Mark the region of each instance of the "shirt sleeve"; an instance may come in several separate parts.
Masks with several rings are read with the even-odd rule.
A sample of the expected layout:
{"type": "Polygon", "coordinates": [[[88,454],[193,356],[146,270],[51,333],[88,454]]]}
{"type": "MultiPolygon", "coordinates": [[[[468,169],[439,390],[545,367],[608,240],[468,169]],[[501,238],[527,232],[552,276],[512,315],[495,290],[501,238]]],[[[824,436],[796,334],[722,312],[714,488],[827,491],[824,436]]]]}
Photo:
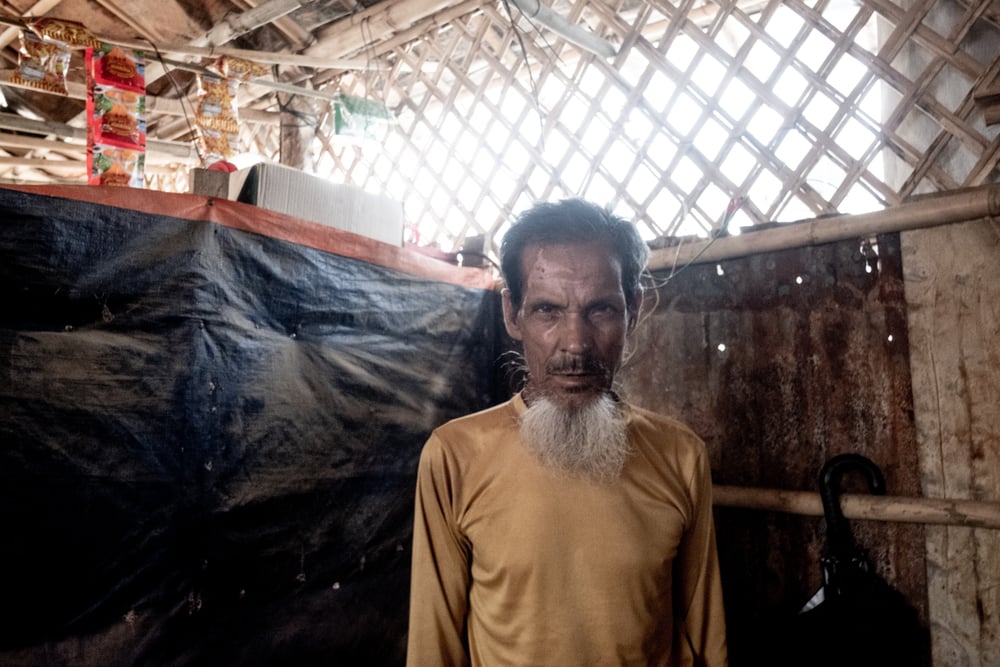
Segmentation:
{"type": "Polygon", "coordinates": [[[691,494],[693,505],[692,521],[685,533],[675,561],[675,615],[674,665],[686,667],[723,667],[728,664],[724,608],[712,509],[711,471],[704,450],[697,460],[691,483],[691,494]]]}
{"type": "Polygon", "coordinates": [[[456,526],[454,497],[456,477],[453,462],[449,461],[438,435],[432,435],[423,449],[418,468],[415,504],[407,658],[408,667],[449,667],[469,664],[466,634],[466,619],[470,578],[470,547],[456,526]]]}

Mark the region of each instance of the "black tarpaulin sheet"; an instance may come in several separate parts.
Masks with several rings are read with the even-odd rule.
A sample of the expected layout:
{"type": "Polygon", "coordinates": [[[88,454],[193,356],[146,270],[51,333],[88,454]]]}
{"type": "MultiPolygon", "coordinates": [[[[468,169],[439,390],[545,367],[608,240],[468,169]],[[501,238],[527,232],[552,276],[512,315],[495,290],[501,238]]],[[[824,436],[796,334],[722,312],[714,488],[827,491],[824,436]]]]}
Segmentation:
{"type": "Polygon", "coordinates": [[[431,429],[447,419],[486,406],[492,401],[496,295],[491,291],[413,277],[394,270],[219,224],[0,189],[0,570],[0,665],[400,665],[404,655],[414,480],[418,452],[431,429]]]}

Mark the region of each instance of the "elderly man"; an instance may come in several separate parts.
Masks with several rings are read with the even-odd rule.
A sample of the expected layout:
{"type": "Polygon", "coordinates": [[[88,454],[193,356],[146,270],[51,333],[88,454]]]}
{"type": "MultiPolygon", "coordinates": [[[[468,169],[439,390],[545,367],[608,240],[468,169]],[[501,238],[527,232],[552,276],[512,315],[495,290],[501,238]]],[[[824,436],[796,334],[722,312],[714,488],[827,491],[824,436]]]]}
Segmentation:
{"type": "Polygon", "coordinates": [[[452,665],[581,667],[587,665],[725,665],[727,660],[723,609],[712,517],[710,470],[703,441],[683,425],[623,402],[612,389],[628,335],[635,326],[642,300],[640,278],[649,252],[633,226],[586,201],[569,200],[538,205],[521,215],[503,238],[500,262],[507,288],[502,293],[505,327],[522,346],[528,377],[522,391],[506,403],[437,428],[422,451],[417,483],[407,664],[416,667],[452,665]]]}

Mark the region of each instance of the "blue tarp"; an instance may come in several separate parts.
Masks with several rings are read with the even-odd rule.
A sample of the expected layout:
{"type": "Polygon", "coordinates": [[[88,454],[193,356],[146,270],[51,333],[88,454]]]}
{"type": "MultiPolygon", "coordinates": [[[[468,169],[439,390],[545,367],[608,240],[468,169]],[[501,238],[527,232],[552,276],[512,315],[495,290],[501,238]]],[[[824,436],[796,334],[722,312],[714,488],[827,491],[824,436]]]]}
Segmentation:
{"type": "Polygon", "coordinates": [[[0,190],[0,570],[3,574],[0,620],[0,663],[7,665],[386,665],[402,663],[405,642],[413,488],[418,450],[436,424],[494,403],[498,300],[494,292],[417,278],[387,268],[216,224],[10,190],[0,190]]]}

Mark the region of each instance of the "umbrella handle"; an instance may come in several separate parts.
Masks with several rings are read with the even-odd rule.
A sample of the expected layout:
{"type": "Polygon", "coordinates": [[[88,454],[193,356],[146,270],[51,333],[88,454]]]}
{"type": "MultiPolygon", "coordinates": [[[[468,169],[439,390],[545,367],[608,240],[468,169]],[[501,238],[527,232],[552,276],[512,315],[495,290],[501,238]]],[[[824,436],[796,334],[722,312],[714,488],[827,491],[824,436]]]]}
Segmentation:
{"type": "Polygon", "coordinates": [[[848,470],[859,470],[865,474],[868,480],[870,493],[874,495],[885,495],[885,482],[883,474],[877,465],[869,459],[859,454],[849,453],[835,456],[828,460],[821,469],[819,476],[819,488],[823,506],[827,529],[827,553],[834,556],[845,556],[853,546],[853,538],[840,506],[840,479],[848,470]]]}

